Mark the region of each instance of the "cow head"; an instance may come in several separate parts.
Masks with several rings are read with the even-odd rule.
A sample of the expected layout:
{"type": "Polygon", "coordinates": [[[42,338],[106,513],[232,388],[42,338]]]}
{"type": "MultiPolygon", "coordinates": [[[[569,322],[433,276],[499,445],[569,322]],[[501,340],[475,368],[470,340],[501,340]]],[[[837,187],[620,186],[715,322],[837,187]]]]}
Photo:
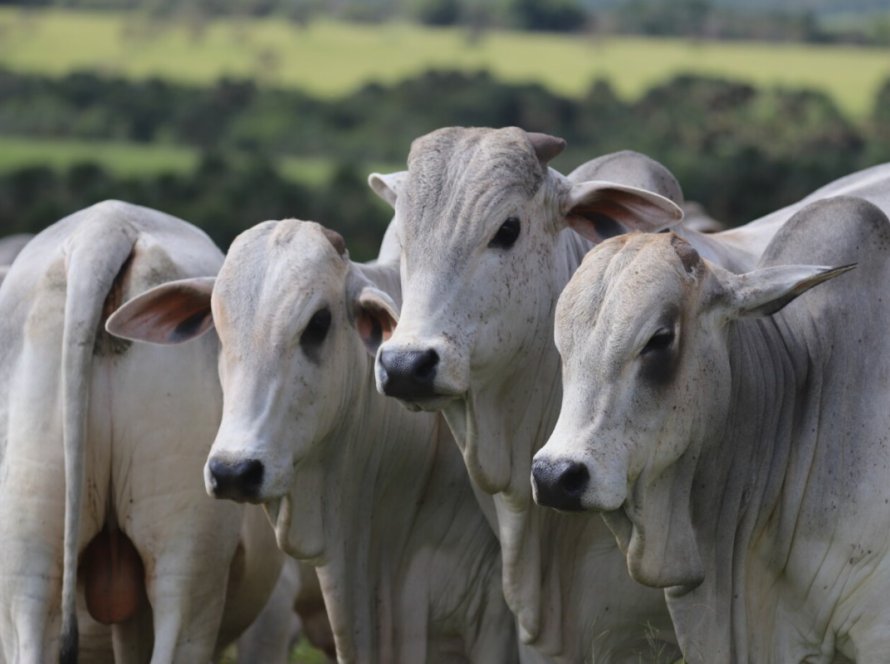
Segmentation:
{"type": "Polygon", "coordinates": [[[252,502],[276,501],[292,491],[295,471],[301,464],[311,465],[325,453],[324,443],[341,421],[344,410],[354,405],[353,396],[363,378],[354,369],[366,352],[373,354],[395,326],[396,306],[389,296],[373,286],[348,258],[342,237],[315,223],[289,220],[262,223],[237,237],[216,279],[178,281],[155,288],[123,306],[108,320],[108,331],[122,337],[165,343],[185,341],[215,326],[220,342],[219,372],[224,394],[223,417],[205,468],[205,487],[212,496],[252,502]]]}
{"type": "Polygon", "coordinates": [[[691,525],[690,500],[695,463],[703,442],[718,439],[730,404],[729,323],[739,318],[772,314],[809,288],[846,270],[807,266],[774,267],[736,276],[701,259],[695,250],[677,236],[632,234],[609,240],[591,251],[564,291],[557,306],[555,338],[562,360],[564,394],[558,422],[548,442],[534,457],[532,476],[535,498],[541,504],[563,510],[602,510],[628,557],[629,570],[636,581],[660,587],[697,584],[703,574],[691,525]]]}
{"type": "MultiPolygon", "coordinates": [[[[604,220],[611,230],[617,223],[651,229],[661,228],[681,218],[680,208],[664,197],[632,185],[600,180],[570,181],[546,165],[564,148],[562,139],[512,128],[494,129],[444,128],[414,141],[408,160],[408,171],[397,176],[370,176],[371,188],[394,205],[399,232],[403,305],[398,329],[377,355],[376,370],[378,389],[415,407],[434,411],[496,381],[507,383],[512,374],[549,341],[553,307],[560,285],[554,284],[554,262],[560,235],[569,225],[597,241],[604,220]]],[[[498,472],[485,468],[475,479],[490,491],[503,484],[491,478],[498,472]]],[[[508,441],[486,440],[484,445],[507,445],[508,441]]]]}

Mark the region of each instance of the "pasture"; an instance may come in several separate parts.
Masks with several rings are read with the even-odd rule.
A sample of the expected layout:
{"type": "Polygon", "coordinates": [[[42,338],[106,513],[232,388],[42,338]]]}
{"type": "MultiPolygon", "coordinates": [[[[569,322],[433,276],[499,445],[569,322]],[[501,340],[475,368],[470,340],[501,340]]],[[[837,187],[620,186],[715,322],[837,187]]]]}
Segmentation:
{"type": "Polygon", "coordinates": [[[461,29],[431,29],[400,23],[367,26],[318,19],[304,27],[278,19],[178,20],[174,23],[156,23],[136,14],[0,8],[0,65],[15,70],[59,75],[84,69],[142,78],[155,76],[193,84],[205,84],[224,76],[251,77],[267,85],[298,87],[318,96],[340,96],[370,81],[394,82],[431,68],[487,69],[500,79],[512,82],[537,81],[564,95],[581,96],[595,79],[607,79],[629,100],[639,95],[654,84],[680,72],[718,75],[766,86],[806,87],[827,92],[851,117],[860,118],[869,113],[876,89],[890,74],[890,58],[886,49],[788,44],[692,42],[678,39],[605,38],[588,35],[566,36],[499,31],[471,35],[461,29]]]}
{"type": "MultiPolygon", "coordinates": [[[[43,166],[63,170],[80,163],[93,163],[118,176],[137,178],[165,173],[184,174],[192,172],[199,163],[200,152],[196,149],[163,143],[140,143],[120,141],[95,141],[66,139],[0,136],[0,174],[27,167],[43,166]]],[[[329,180],[335,169],[334,160],[321,157],[285,156],[276,162],[280,173],[288,180],[310,186],[323,185],[329,180]]],[[[397,170],[400,166],[381,162],[364,166],[368,172],[397,170]]]]}

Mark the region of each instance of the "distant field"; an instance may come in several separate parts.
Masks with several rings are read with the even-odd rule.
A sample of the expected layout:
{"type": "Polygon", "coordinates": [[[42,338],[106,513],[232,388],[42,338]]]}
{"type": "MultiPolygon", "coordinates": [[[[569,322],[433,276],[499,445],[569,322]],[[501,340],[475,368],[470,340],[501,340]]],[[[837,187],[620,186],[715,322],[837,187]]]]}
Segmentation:
{"type": "Polygon", "coordinates": [[[159,76],[191,83],[206,83],[224,75],[253,76],[265,83],[300,87],[320,95],[341,95],[368,81],[392,82],[432,67],[488,70],[507,81],[538,81],[566,95],[583,95],[594,78],[606,78],[629,99],[677,72],[696,72],[730,77],[759,84],[804,87],[826,90],[852,116],[861,117],[869,111],[877,87],[890,75],[890,50],[878,49],[744,43],[694,43],[683,40],[572,37],[492,31],[473,43],[461,29],[427,29],[405,24],[366,26],[318,20],[304,29],[282,20],[218,20],[202,24],[180,21],[174,27],[152,24],[133,15],[52,10],[30,11],[4,8],[0,10],[0,65],[18,70],[56,74],[86,68],[135,77],[159,76]]]}
{"type": "MultiPolygon", "coordinates": [[[[107,170],[118,175],[131,176],[144,176],[162,173],[186,173],[194,170],[199,160],[199,154],[196,150],[157,143],[148,144],[102,141],[89,141],[0,136],[0,174],[26,166],[48,166],[52,168],[65,169],[76,163],[90,162],[98,164],[107,170]]],[[[290,180],[308,185],[322,184],[330,178],[335,168],[333,161],[322,158],[289,156],[281,159],[278,164],[281,174],[290,180]]],[[[397,170],[399,165],[371,164],[364,167],[367,172],[397,170]]]]}

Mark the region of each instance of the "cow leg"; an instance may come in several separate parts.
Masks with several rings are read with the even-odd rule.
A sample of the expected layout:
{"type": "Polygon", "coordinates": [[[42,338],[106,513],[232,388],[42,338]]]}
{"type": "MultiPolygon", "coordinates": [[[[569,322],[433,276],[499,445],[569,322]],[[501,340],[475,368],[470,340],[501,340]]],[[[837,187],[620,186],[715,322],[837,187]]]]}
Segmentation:
{"type": "Polygon", "coordinates": [[[151,660],[153,646],[153,632],[151,607],[146,603],[129,620],[112,626],[112,637],[114,656],[114,663],[119,664],[145,664],[151,660]]]}

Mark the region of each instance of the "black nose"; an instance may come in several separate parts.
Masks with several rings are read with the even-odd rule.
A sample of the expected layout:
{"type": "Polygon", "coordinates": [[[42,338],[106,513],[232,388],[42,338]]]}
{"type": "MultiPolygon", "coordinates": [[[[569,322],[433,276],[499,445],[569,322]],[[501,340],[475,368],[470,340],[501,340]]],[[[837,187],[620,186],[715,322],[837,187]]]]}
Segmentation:
{"type": "Polygon", "coordinates": [[[436,396],[433,387],[439,356],[435,350],[429,349],[422,351],[404,351],[383,349],[380,353],[379,359],[381,383],[385,394],[408,401],[436,396]]]}
{"type": "Polygon", "coordinates": [[[212,458],[208,463],[213,494],[217,498],[223,498],[243,502],[256,500],[263,480],[264,470],[263,464],[258,460],[252,459],[231,463],[212,458]]]}
{"type": "Polygon", "coordinates": [[[544,460],[535,460],[533,464],[532,476],[535,487],[536,501],[541,505],[565,511],[582,511],[581,498],[589,483],[589,472],[585,464],[562,459],[552,462],[544,460]]]}

